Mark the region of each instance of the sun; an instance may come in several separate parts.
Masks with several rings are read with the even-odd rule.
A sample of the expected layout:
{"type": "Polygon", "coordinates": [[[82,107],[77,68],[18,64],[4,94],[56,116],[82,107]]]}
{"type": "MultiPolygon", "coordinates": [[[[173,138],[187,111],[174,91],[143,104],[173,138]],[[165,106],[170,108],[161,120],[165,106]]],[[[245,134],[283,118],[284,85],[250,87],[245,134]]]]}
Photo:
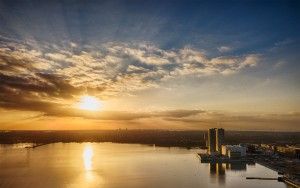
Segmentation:
{"type": "Polygon", "coordinates": [[[82,96],[80,99],[80,100],[77,106],[78,106],[79,109],[84,110],[93,111],[97,111],[101,110],[102,106],[102,104],[100,100],[95,97],[91,96],[82,96]]]}

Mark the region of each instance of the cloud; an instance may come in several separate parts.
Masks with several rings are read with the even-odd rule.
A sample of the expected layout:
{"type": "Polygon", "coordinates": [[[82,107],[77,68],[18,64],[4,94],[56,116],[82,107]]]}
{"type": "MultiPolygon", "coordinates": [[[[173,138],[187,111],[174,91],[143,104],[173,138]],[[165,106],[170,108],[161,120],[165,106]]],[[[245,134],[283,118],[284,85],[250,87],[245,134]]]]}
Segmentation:
{"type": "Polygon", "coordinates": [[[239,114],[231,113],[227,112],[219,113],[211,111],[204,111],[201,113],[197,113],[196,116],[180,117],[172,117],[172,119],[167,119],[171,121],[193,122],[216,122],[214,123],[220,122],[224,123],[241,122],[255,123],[260,122],[273,122],[273,123],[282,121],[283,122],[298,122],[300,121],[300,117],[299,113],[295,112],[294,113],[278,114],[249,114],[251,115],[239,114]]]}
{"type": "Polygon", "coordinates": [[[0,39],[0,60],[1,100],[0,106],[6,108],[16,107],[18,103],[29,109],[28,101],[32,99],[41,103],[45,101],[57,103],[68,104],[68,100],[74,100],[80,95],[88,93],[103,98],[115,96],[139,90],[156,87],[160,87],[161,83],[167,80],[187,76],[194,76],[199,77],[220,74],[220,75],[233,74],[247,68],[256,66],[259,61],[259,56],[255,54],[251,54],[231,57],[225,56],[209,58],[201,51],[187,47],[180,49],[165,50],[151,44],[143,43],[121,43],[113,42],[107,43],[97,46],[82,46],[71,44],[66,48],[58,45],[44,44],[40,44],[38,48],[30,43],[6,40],[0,39]]]}
{"type": "Polygon", "coordinates": [[[180,118],[176,117],[166,117],[163,119],[169,122],[181,123],[185,126],[196,129],[206,127],[204,128],[215,127],[223,127],[227,129],[258,130],[270,131],[275,130],[287,131],[287,126],[292,130],[300,131],[299,126],[300,120],[300,116],[298,112],[291,113],[275,114],[251,114],[247,115],[243,114],[238,114],[227,112],[219,113],[211,111],[204,111],[194,116],[184,117],[180,118]]]}
{"type": "MultiPolygon", "coordinates": [[[[66,117],[75,118],[73,117],[83,118],[87,120],[93,120],[101,122],[123,122],[125,127],[128,124],[135,124],[135,128],[144,123],[155,122],[160,122],[159,128],[178,129],[176,128],[195,129],[206,129],[206,128],[219,126],[228,129],[260,130],[286,130],[286,126],[294,129],[292,130],[299,130],[300,114],[299,112],[288,113],[284,114],[237,114],[229,112],[219,112],[196,109],[192,110],[184,109],[157,111],[140,112],[124,111],[109,111],[89,112],[72,108],[68,105],[46,101],[42,101],[31,99],[22,99],[21,102],[15,103],[11,101],[3,106],[7,109],[22,110],[29,111],[42,112],[38,114],[39,119],[47,119],[47,117],[61,117],[68,118],[66,117]]],[[[152,125],[152,128],[157,127],[156,125],[152,125]]],[[[147,128],[151,128],[150,124],[147,128]]]]}
{"type": "Polygon", "coordinates": [[[135,120],[149,118],[184,118],[194,116],[201,113],[202,113],[206,112],[202,110],[172,110],[160,111],[140,112],[118,111],[110,111],[92,112],[88,112],[77,110],[65,108],[61,108],[61,112],[60,110],[54,110],[56,111],[51,110],[44,115],[48,116],[52,116],[71,117],[83,117],[88,119],[107,120],[135,120]]]}
{"type": "Polygon", "coordinates": [[[51,60],[56,61],[64,61],[66,59],[66,55],[58,53],[47,53],[46,52],[45,57],[49,57],[51,60]]]}
{"type": "Polygon", "coordinates": [[[288,64],[284,61],[279,61],[277,62],[273,65],[273,69],[277,70],[281,68],[286,64],[288,64]]]}
{"type": "MultiPolygon", "coordinates": [[[[18,103],[13,106],[9,106],[13,109],[26,110],[41,112],[43,113],[38,115],[40,120],[46,120],[52,117],[60,118],[81,118],[104,124],[108,123],[107,129],[114,127],[114,124],[122,123],[122,127],[132,126],[132,128],[139,128],[142,124],[144,129],[146,124],[146,128],[173,129],[205,129],[218,126],[228,129],[259,130],[281,130],[286,131],[286,127],[289,127],[295,130],[299,131],[299,127],[300,117],[298,112],[283,114],[238,114],[227,112],[219,112],[200,110],[190,110],[186,109],[158,111],[139,112],[125,111],[109,111],[91,112],[81,111],[62,104],[28,100],[28,101],[23,100],[21,105],[18,103]],[[159,127],[158,125],[154,122],[159,122],[159,127]],[[154,123],[152,126],[150,122],[154,123]],[[112,127],[108,125],[112,124],[112,127]]],[[[34,115],[31,119],[35,119],[34,115]]]]}
{"type": "Polygon", "coordinates": [[[228,52],[232,50],[232,48],[227,46],[222,46],[217,48],[219,52],[224,53],[228,52]]]}
{"type": "Polygon", "coordinates": [[[41,118],[46,117],[77,117],[89,120],[106,121],[136,122],[161,121],[161,129],[165,126],[172,129],[172,125],[179,127],[188,127],[191,129],[200,129],[217,126],[220,126],[231,129],[260,130],[286,130],[286,126],[294,129],[292,130],[299,130],[300,114],[299,112],[288,113],[284,114],[237,114],[229,112],[217,112],[198,109],[191,110],[189,109],[182,109],[172,110],[139,112],[125,111],[109,111],[89,112],[73,108],[71,104],[56,101],[42,100],[37,97],[25,95],[19,95],[15,90],[2,87],[0,87],[0,94],[4,93],[8,96],[1,95],[1,100],[0,104],[2,108],[6,109],[39,112],[41,118]]]}

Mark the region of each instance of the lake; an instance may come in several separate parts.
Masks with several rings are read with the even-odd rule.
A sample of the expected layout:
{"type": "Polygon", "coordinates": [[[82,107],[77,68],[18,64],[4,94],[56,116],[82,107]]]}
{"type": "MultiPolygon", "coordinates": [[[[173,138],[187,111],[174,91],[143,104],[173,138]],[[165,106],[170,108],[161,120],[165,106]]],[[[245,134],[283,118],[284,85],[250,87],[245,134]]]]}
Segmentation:
{"type": "Polygon", "coordinates": [[[205,151],[198,149],[192,149],[159,147],[135,144],[99,143],[56,143],[42,146],[31,149],[26,149],[19,145],[0,145],[0,187],[11,188],[94,188],[154,188],[158,187],[163,188],[215,188],[220,187],[241,188],[253,188],[251,187],[262,188],[268,187],[277,188],[281,188],[288,187],[284,183],[271,180],[246,180],[246,176],[277,177],[278,173],[258,164],[252,165],[234,164],[230,165],[222,164],[214,165],[206,164],[202,164],[195,153],[205,151]]]}

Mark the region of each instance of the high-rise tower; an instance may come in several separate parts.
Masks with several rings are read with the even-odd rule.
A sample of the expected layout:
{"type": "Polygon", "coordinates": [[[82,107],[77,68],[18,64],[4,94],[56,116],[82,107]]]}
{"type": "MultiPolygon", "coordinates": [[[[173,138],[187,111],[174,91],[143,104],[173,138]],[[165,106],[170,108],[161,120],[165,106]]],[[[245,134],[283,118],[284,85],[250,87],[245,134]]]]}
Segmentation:
{"type": "Polygon", "coordinates": [[[208,131],[208,137],[207,135],[208,141],[207,139],[208,143],[208,153],[210,154],[214,154],[216,151],[216,129],[214,128],[210,129],[208,131]]]}
{"type": "Polygon", "coordinates": [[[216,150],[220,155],[222,152],[222,146],[224,143],[225,136],[225,132],[224,129],[220,128],[216,130],[216,150]]]}
{"type": "Polygon", "coordinates": [[[221,129],[214,128],[212,128],[208,130],[207,141],[208,153],[212,155],[217,154],[221,154],[222,152],[222,146],[224,143],[225,133],[224,129],[220,128],[221,129]]]}

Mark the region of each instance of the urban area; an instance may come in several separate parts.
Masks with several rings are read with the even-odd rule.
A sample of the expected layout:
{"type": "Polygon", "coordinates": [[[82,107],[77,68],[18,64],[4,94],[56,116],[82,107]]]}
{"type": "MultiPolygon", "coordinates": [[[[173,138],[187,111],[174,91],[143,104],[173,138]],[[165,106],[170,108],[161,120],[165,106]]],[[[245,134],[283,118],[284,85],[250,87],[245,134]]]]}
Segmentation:
{"type": "Polygon", "coordinates": [[[245,177],[248,179],[275,180],[284,182],[291,186],[296,187],[300,187],[300,147],[296,145],[263,144],[249,144],[245,143],[236,145],[227,145],[225,139],[225,130],[222,128],[213,128],[208,130],[207,134],[204,134],[204,138],[206,141],[207,153],[199,153],[199,156],[202,163],[209,163],[212,167],[220,165],[225,164],[226,168],[233,166],[246,166],[246,164],[253,164],[257,163],[269,168],[273,170],[278,172],[278,178],[268,177],[245,177]]]}

